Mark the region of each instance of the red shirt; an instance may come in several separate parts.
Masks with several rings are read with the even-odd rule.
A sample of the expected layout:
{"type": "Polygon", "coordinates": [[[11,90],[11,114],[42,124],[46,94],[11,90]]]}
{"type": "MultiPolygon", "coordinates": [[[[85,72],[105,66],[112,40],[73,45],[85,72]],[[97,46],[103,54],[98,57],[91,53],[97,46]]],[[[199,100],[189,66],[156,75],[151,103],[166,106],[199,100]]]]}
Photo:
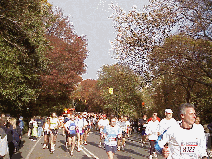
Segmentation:
{"type": "MultiPolygon", "coordinates": [[[[151,117],[146,121],[148,122],[152,120],[152,117],[151,117]]],[[[155,119],[158,120],[160,123],[161,119],[158,117],[155,119]]]]}

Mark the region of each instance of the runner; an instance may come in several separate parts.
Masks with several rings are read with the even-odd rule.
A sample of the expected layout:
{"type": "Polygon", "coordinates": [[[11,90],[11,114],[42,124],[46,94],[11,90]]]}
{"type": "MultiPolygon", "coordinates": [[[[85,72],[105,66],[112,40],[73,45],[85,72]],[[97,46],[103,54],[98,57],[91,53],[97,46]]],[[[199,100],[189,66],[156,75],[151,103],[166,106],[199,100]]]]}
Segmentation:
{"type": "Polygon", "coordinates": [[[163,119],[161,121],[159,125],[159,133],[161,134],[165,133],[163,132],[165,131],[170,127],[173,125],[177,124],[176,120],[173,118],[172,117],[173,112],[172,111],[171,109],[165,109],[165,116],[167,116],[163,119]]]}
{"type": "Polygon", "coordinates": [[[154,145],[156,140],[158,139],[159,131],[159,122],[156,117],[157,116],[153,116],[151,121],[148,122],[146,129],[146,133],[148,136],[150,144],[150,154],[149,159],[152,159],[153,157],[152,155],[154,154],[154,157],[157,157],[157,156],[154,145]]]}
{"type": "Polygon", "coordinates": [[[108,157],[108,159],[113,159],[115,152],[116,154],[117,148],[117,138],[120,138],[121,136],[122,131],[121,131],[120,127],[116,125],[116,121],[115,117],[111,117],[110,125],[105,126],[103,130],[103,137],[105,137],[105,147],[108,157]]]}
{"type": "MultiPolygon", "coordinates": [[[[89,125],[88,121],[87,117],[88,117],[86,113],[84,113],[83,116],[84,129],[83,127],[84,135],[83,133],[84,144],[87,145],[87,141],[88,131],[88,123],[89,125]],[[85,121],[86,121],[86,122],[85,123],[85,121]]],[[[83,144],[83,141],[82,142],[83,144]]]]}
{"type": "Polygon", "coordinates": [[[156,118],[160,123],[161,119],[157,116],[157,113],[153,113],[152,117],[150,117],[147,121],[147,122],[151,121],[154,116],[156,116],[156,118]]]}
{"type": "Polygon", "coordinates": [[[50,144],[50,149],[51,153],[54,153],[55,149],[56,142],[58,131],[59,126],[60,122],[59,124],[59,119],[57,118],[56,113],[52,113],[52,117],[50,119],[50,139],[51,137],[50,144]]]}
{"type": "Polygon", "coordinates": [[[81,113],[76,120],[76,124],[77,128],[76,126],[77,131],[77,135],[78,141],[77,140],[78,145],[77,143],[78,148],[78,152],[80,152],[82,148],[81,147],[82,143],[83,145],[83,136],[85,127],[87,124],[87,122],[84,118],[83,120],[81,113]]]}
{"type": "Polygon", "coordinates": [[[141,134],[141,138],[142,138],[141,140],[142,144],[141,142],[142,148],[146,142],[147,138],[146,130],[147,122],[147,115],[144,114],[142,119],[139,120],[140,130],[141,134]]]}
{"type": "Polygon", "coordinates": [[[199,129],[198,125],[194,124],[196,116],[194,105],[189,103],[185,103],[181,105],[180,112],[180,116],[182,120],[182,122],[173,126],[170,127],[163,135],[162,139],[156,142],[156,149],[163,154],[165,158],[182,159],[196,159],[198,158],[207,159],[206,145],[205,136],[203,129],[199,129]],[[164,146],[167,142],[170,149],[168,151],[168,147],[164,147],[164,146]]]}
{"type": "Polygon", "coordinates": [[[44,140],[43,149],[48,148],[49,148],[49,144],[50,130],[50,126],[49,128],[50,124],[50,117],[47,117],[47,121],[45,122],[43,126],[44,136],[44,140]]]}
{"type": "Polygon", "coordinates": [[[127,117],[124,117],[126,122],[127,128],[127,136],[128,138],[131,133],[131,129],[129,119],[128,121],[127,117]]]}
{"type": "Polygon", "coordinates": [[[67,149],[68,143],[68,132],[65,127],[64,124],[65,126],[66,122],[68,122],[70,119],[70,114],[66,114],[68,115],[64,118],[63,127],[63,136],[65,136],[66,140],[65,145],[67,149]]]}
{"type": "Polygon", "coordinates": [[[118,137],[118,150],[119,152],[121,148],[124,152],[124,149],[127,135],[127,129],[126,118],[121,117],[120,122],[119,120],[118,125],[121,129],[122,131],[122,135],[119,139],[118,137]]]}
{"type": "Polygon", "coordinates": [[[76,124],[75,117],[73,114],[70,116],[70,120],[66,122],[66,124],[64,126],[66,130],[68,133],[67,135],[68,139],[68,145],[71,146],[70,155],[73,156],[73,151],[75,147],[76,133],[76,124]]]}
{"type": "Polygon", "coordinates": [[[104,127],[109,125],[109,121],[106,116],[105,114],[101,116],[100,117],[100,121],[99,119],[98,125],[100,132],[100,136],[99,147],[101,147],[102,146],[103,132],[104,127]]]}

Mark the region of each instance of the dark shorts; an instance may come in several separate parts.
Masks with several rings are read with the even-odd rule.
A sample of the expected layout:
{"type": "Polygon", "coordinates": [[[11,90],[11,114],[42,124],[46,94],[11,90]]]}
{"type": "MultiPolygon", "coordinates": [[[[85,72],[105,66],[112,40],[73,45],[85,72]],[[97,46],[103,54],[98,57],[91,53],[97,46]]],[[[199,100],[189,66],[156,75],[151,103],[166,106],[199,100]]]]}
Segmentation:
{"type": "Polygon", "coordinates": [[[51,129],[51,131],[54,136],[58,134],[58,129],[51,129]]]}
{"type": "Polygon", "coordinates": [[[50,135],[50,132],[44,131],[44,135],[50,135]]]}
{"type": "Polygon", "coordinates": [[[124,131],[122,131],[122,138],[126,138],[127,137],[127,133],[124,131]]]}
{"type": "Polygon", "coordinates": [[[145,132],[145,130],[142,130],[141,133],[142,136],[147,135],[145,132]]]}
{"type": "Polygon", "coordinates": [[[67,137],[71,137],[78,136],[76,134],[68,134],[67,137]]]}
{"type": "Polygon", "coordinates": [[[115,154],[117,150],[117,146],[113,146],[105,145],[106,152],[109,152],[110,151],[115,154]]]}

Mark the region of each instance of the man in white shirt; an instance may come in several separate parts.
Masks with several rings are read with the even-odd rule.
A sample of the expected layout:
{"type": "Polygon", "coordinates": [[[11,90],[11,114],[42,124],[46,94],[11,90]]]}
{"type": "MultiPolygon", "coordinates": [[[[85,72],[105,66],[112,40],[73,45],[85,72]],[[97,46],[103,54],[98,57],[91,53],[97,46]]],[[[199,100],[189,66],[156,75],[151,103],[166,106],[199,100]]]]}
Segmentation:
{"type": "Polygon", "coordinates": [[[101,147],[101,145],[103,137],[103,131],[104,127],[109,125],[109,121],[106,116],[105,114],[100,117],[103,118],[99,120],[98,125],[98,126],[100,130],[100,136],[99,147],[101,147]]]}
{"type": "Polygon", "coordinates": [[[59,126],[60,122],[59,124],[59,119],[57,118],[56,113],[52,113],[52,117],[50,119],[50,130],[51,144],[50,143],[51,147],[51,153],[54,153],[55,149],[55,147],[58,131],[59,126]]]}
{"type": "Polygon", "coordinates": [[[166,117],[160,121],[159,128],[159,133],[161,134],[165,133],[163,132],[166,131],[170,126],[171,128],[171,126],[176,124],[176,120],[173,118],[172,117],[173,112],[172,111],[171,109],[165,109],[165,115],[166,117]]]}
{"type": "Polygon", "coordinates": [[[182,122],[180,123],[170,127],[163,135],[162,139],[156,142],[155,148],[160,152],[162,152],[164,157],[166,158],[179,159],[197,159],[201,158],[203,159],[207,159],[206,144],[205,137],[203,129],[199,129],[199,127],[195,124],[196,114],[194,107],[194,105],[189,103],[184,103],[183,105],[182,103],[180,110],[180,114],[182,122]],[[167,142],[168,143],[168,147],[164,147],[164,146],[167,142]]]}

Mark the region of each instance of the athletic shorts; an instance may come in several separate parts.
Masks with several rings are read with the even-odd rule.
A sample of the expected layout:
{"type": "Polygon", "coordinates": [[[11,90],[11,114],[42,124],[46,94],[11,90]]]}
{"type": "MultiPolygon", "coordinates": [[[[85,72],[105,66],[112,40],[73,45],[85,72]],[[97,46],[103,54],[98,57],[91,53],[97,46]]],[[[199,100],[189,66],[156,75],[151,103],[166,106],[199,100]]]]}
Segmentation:
{"type": "Polygon", "coordinates": [[[141,133],[142,136],[147,135],[145,132],[145,130],[142,130],[141,133]]]}
{"type": "Polygon", "coordinates": [[[58,129],[51,129],[51,133],[54,135],[57,135],[58,133],[58,129]]]}
{"type": "Polygon", "coordinates": [[[90,129],[91,127],[92,126],[88,125],[87,128],[90,129]]]}
{"type": "Polygon", "coordinates": [[[76,136],[76,134],[68,134],[67,137],[72,137],[76,136]]]}
{"type": "Polygon", "coordinates": [[[115,154],[117,150],[117,146],[113,146],[105,145],[106,152],[109,152],[110,151],[115,154]]]}
{"type": "Polygon", "coordinates": [[[124,131],[122,131],[122,138],[126,138],[127,137],[127,133],[124,131]]]}
{"type": "Polygon", "coordinates": [[[78,133],[81,133],[79,134],[82,135],[84,134],[84,130],[83,128],[82,132],[79,132],[79,130],[75,131],[78,133]]]}
{"type": "Polygon", "coordinates": [[[44,135],[50,135],[50,132],[46,131],[44,131],[44,135]]]}

